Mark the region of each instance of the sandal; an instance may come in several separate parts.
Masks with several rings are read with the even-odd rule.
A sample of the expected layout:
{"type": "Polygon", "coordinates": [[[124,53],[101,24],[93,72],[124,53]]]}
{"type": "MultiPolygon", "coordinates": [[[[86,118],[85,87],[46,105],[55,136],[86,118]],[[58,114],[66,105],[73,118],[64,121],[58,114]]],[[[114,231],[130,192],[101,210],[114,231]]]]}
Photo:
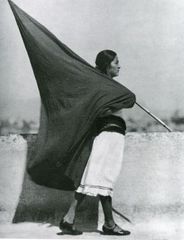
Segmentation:
{"type": "Polygon", "coordinates": [[[114,226],[115,227],[109,228],[108,228],[103,225],[102,230],[103,228],[103,234],[106,235],[120,235],[118,236],[123,235],[130,235],[130,231],[121,229],[116,223],[114,226]]]}
{"type": "Polygon", "coordinates": [[[67,222],[62,219],[59,225],[60,230],[62,230],[62,234],[75,235],[80,235],[84,232],[78,230],[74,228],[74,224],[71,224],[67,222]]]}

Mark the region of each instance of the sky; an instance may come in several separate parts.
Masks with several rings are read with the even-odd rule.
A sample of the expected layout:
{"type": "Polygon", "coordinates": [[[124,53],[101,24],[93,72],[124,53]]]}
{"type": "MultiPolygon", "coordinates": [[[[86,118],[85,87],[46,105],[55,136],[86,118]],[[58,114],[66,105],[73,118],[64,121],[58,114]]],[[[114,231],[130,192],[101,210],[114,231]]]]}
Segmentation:
{"type": "MultiPolygon", "coordinates": [[[[103,49],[111,49],[116,51],[120,60],[121,70],[120,74],[117,80],[126,86],[136,94],[138,102],[150,110],[159,117],[165,118],[171,115],[177,110],[184,116],[184,80],[184,0],[178,0],[103,0],[13,0],[17,5],[38,21],[45,26],[70,48],[94,66],[96,54],[103,49]]],[[[29,120],[38,120],[40,110],[40,98],[36,83],[28,57],[17,26],[7,0],[0,0],[0,118],[23,118],[29,120]]],[[[130,111],[131,116],[136,118],[144,116],[142,111],[135,108],[130,111]]]]}

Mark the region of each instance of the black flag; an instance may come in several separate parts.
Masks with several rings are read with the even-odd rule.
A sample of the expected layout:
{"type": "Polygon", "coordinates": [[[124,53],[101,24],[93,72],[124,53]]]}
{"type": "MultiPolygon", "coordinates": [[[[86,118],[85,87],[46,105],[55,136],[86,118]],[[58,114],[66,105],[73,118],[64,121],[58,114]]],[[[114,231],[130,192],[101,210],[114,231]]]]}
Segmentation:
{"type": "Polygon", "coordinates": [[[74,190],[79,184],[92,147],[93,139],[93,128],[97,119],[108,110],[116,111],[122,108],[127,108],[132,107],[135,102],[135,95],[125,87],[112,79],[101,73],[72,51],[43,26],[19,8],[11,1],[9,2],[24,42],[33,70],[36,79],[40,94],[46,113],[46,126],[39,126],[46,131],[41,142],[45,144],[39,144],[39,137],[37,144],[37,151],[31,158],[28,163],[28,172],[34,181],[40,184],[55,188],[69,190],[74,190]]]}

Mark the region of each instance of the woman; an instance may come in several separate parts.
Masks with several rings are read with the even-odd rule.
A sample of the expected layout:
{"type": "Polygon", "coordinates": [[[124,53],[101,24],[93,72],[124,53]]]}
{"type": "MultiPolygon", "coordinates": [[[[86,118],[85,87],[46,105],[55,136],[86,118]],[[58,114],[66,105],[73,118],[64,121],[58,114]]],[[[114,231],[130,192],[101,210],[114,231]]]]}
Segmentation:
{"type": "MultiPolygon", "coordinates": [[[[95,196],[99,196],[103,209],[105,220],[103,227],[103,233],[109,235],[128,235],[130,232],[121,228],[115,223],[112,212],[112,197],[114,184],[120,172],[123,156],[124,138],[126,127],[124,120],[120,116],[122,111],[116,112],[108,111],[96,121],[95,135],[95,141],[94,139],[92,150],[86,166],[79,186],[75,192],[75,198],[66,214],[59,224],[60,228],[64,234],[70,234],[75,235],[82,234],[82,232],[76,229],[74,224],[75,220],[75,215],[77,207],[80,205],[86,195],[95,196]]],[[[102,73],[107,75],[112,78],[117,77],[119,74],[120,67],[117,54],[111,50],[103,50],[96,56],[96,68],[102,73]]],[[[135,95],[132,99],[134,105],[135,99],[135,95]]]]}

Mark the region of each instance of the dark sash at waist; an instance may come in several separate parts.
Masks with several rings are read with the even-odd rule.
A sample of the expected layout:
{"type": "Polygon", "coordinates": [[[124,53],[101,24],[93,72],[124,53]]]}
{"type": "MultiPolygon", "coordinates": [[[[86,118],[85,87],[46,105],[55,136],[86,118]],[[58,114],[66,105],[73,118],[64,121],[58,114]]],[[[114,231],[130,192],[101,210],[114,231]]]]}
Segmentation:
{"type": "Polygon", "coordinates": [[[97,135],[101,133],[102,131],[117,132],[122,134],[125,135],[126,128],[126,124],[124,120],[120,117],[112,115],[107,116],[102,118],[99,118],[96,125],[97,133],[97,135]]]}

